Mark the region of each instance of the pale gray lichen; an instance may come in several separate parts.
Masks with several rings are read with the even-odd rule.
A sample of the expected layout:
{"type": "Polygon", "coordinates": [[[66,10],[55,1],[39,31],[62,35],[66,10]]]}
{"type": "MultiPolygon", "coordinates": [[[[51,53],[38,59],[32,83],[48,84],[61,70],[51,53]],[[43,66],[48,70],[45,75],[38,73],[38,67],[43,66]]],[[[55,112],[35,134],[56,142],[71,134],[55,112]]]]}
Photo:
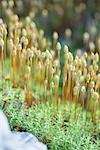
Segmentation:
{"type": "Polygon", "coordinates": [[[39,142],[37,138],[31,134],[26,132],[11,132],[10,129],[7,118],[6,117],[2,111],[0,111],[0,150],[47,150],[47,148],[43,143],[39,142]]]}

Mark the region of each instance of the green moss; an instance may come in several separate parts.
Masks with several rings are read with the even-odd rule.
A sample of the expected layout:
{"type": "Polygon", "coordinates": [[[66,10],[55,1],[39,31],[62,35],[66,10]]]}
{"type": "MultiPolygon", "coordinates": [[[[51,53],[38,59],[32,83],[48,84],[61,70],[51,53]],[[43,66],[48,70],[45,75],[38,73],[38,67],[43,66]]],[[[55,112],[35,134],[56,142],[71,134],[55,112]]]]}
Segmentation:
{"type": "Polygon", "coordinates": [[[48,147],[48,149],[53,150],[80,150],[78,149],[85,150],[95,150],[93,149],[99,150],[99,136],[97,130],[98,132],[98,126],[93,125],[92,121],[91,120],[89,116],[87,120],[86,119],[86,112],[82,113],[80,106],[78,107],[77,112],[77,118],[78,119],[74,120],[74,111],[75,109],[74,104],[71,104],[67,103],[66,108],[66,116],[67,117],[63,118],[61,105],[59,105],[59,109],[58,113],[54,116],[54,108],[51,104],[51,107],[48,103],[46,104],[40,104],[36,109],[33,105],[32,107],[28,109],[24,104],[24,95],[23,91],[19,88],[20,89],[14,89],[10,88],[10,83],[6,83],[4,94],[1,90],[0,95],[0,105],[1,109],[5,112],[9,120],[10,125],[12,130],[25,131],[27,131],[33,134],[38,137],[40,141],[44,142],[48,147]]]}

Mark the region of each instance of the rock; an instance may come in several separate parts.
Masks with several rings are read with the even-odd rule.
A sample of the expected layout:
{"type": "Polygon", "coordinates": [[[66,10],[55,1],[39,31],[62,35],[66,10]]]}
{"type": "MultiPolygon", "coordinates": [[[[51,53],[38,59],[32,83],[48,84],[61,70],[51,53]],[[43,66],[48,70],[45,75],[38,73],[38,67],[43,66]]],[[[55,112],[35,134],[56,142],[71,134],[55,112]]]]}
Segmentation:
{"type": "Polygon", "coordinates": [[[7,150],[5,149],[10,150],[47,150],[47,146],[40,142],[39,142],[37,138],[31,134],[27,132],[11,132],[9,126],[8,121],[6,117],[3,112],[0,111],[0,150],[7,150]]]}

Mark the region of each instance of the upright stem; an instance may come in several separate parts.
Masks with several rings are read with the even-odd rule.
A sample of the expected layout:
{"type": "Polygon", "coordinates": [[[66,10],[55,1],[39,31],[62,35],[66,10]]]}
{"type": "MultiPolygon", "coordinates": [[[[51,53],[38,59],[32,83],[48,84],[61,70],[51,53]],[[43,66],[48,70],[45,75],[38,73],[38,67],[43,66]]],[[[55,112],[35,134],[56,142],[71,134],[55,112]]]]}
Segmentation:
{"type": "Polygon", "coordinates": [[[71,72],[69,70],[68,75],[68,81],[67,94],[68,100],[70,100],[70,92],[71,80],[71,72]]]}
{"type": "Polygon", "coordinates": [[[6,30],[5,28],[4,40],[4,60],[6,60],[6,50],[7,38],[6,30]]]}
{"type": "Polygon", "coordinates": [[[66,106],[66,104],[65,100],[66,102],[65,93],[65,86],[63,82],[62,93],[62,108],[64,116],[66,115],[66,108],[65,110],[66,106]]]}
{"type": "Polygon", "coordinates": [[[74,95],[75,107],[74,119],[76,119],[77,108],[78,104],[79,91],[79,87],[77,86],[75,86],[73,90],[75,91],[73,91],[74,95]]]}
{"type": "Polygon", "coordinates": [[[14,55],[13,57],[13,83],[12,87],[15,88],[16,86],[16,78],[15,80],[16,76],[16,59],[14,55]]]}
{"type": "Polygon", "coordinates": [[[27,77],[26,90],[25,97],[25,101],[28,107],[31,107],[32,105],[32,92],[31,81],[32,83],[31,78],[31,69],[28,65],[27,70],[27,77]]]}
{"type": "Polygon", "coordinates": [[[84,98],[86,91],[86,89],[84,85],[81,87],[81,94],[80,95],[82,108],[84,111],[84,98]]]}
{"type": "Polygon", "coordinates": [[[77,107],[78,98],[76,94],[74,97],[75,103],[75,108],[74,119],[76,120],[77,107]]]}
{"type": "Polygon", "coordinates": [[[88,91],[87,104],[87,109],[89,112],[90,108],[90,105],[91,93],[89,85],[88,86],[88,91]]]}
{"type": "Polygon", "coordinates": [[[4,70],[3,65],[4,58],[3,51],[3,46],[2,48],[2,52],[1,56],[2,54],[1,58],[2,68],[2,90],[3,88],[3,74],[4,70]]]}
{"type": "Polygon", "coordinates": [[[80,98],[81,96],[81,100],[82,110],[84,110],[84,93],[81,93],[80,98]]]}
{"type": "Polygon", "coordinates": [[[58,89],[57,85],[55,85],[55,89],[54,94],[55,100],[54,102],[55,114],[58,109],[58,89]]]}

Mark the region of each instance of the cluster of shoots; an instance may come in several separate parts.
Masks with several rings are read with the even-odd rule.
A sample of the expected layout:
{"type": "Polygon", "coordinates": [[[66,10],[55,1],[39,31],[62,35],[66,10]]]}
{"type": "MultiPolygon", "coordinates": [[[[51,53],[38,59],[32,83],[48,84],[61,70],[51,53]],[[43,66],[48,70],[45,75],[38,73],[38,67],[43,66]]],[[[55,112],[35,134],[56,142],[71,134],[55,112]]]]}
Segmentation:
{"type": "Polygon", "coordinates": [[[41,103],[48,103],[54,107],[54,113],[57,113],[60,104],[62,107],[62,111],[65,116],[66,114],[66,104],[67,102],[75,104],[75,112],[74,117],[76,120],[77,109],[80,104],[83,111],[87,110],[87,112],[92,112],[92,118],[95,123],[98,118],[97,112],[100,99],[99,93],[100,91],[100,82],[99,57],[99,53],[95,53],[91,52],[90,53],[84,52],[82,56],[78,57],[80,56],[76,55],[75,59],[66,44],[63,48],[59,41],[59,37],[57,32],[53,32],[53,44],[46,38],[42,29],[38,31],[35,24],[30,17],[27,17],[23,20],[19,19],[17,15],[11,13],[10,19],[7,25],[0,18],[0,71],[2,75],[2,86],[7,78],[8,80],[7,74],[9,74],[9,80],[10,78],[12,88],[16,88],[21,87],[25,92],[25,104],[30,108],[34,103],[37,107],[41,103]],[[9,68],[6,73],[5,62],[10,62],[9,68]],[[61,54],[64,53],[63,64],[64,64],[61,69],[61,54]],[[60,86],[61,75],[63,79],[61,88],[60,86]],[[61,94],[59,94],[59,89],[60,91],[61,94]]]}

